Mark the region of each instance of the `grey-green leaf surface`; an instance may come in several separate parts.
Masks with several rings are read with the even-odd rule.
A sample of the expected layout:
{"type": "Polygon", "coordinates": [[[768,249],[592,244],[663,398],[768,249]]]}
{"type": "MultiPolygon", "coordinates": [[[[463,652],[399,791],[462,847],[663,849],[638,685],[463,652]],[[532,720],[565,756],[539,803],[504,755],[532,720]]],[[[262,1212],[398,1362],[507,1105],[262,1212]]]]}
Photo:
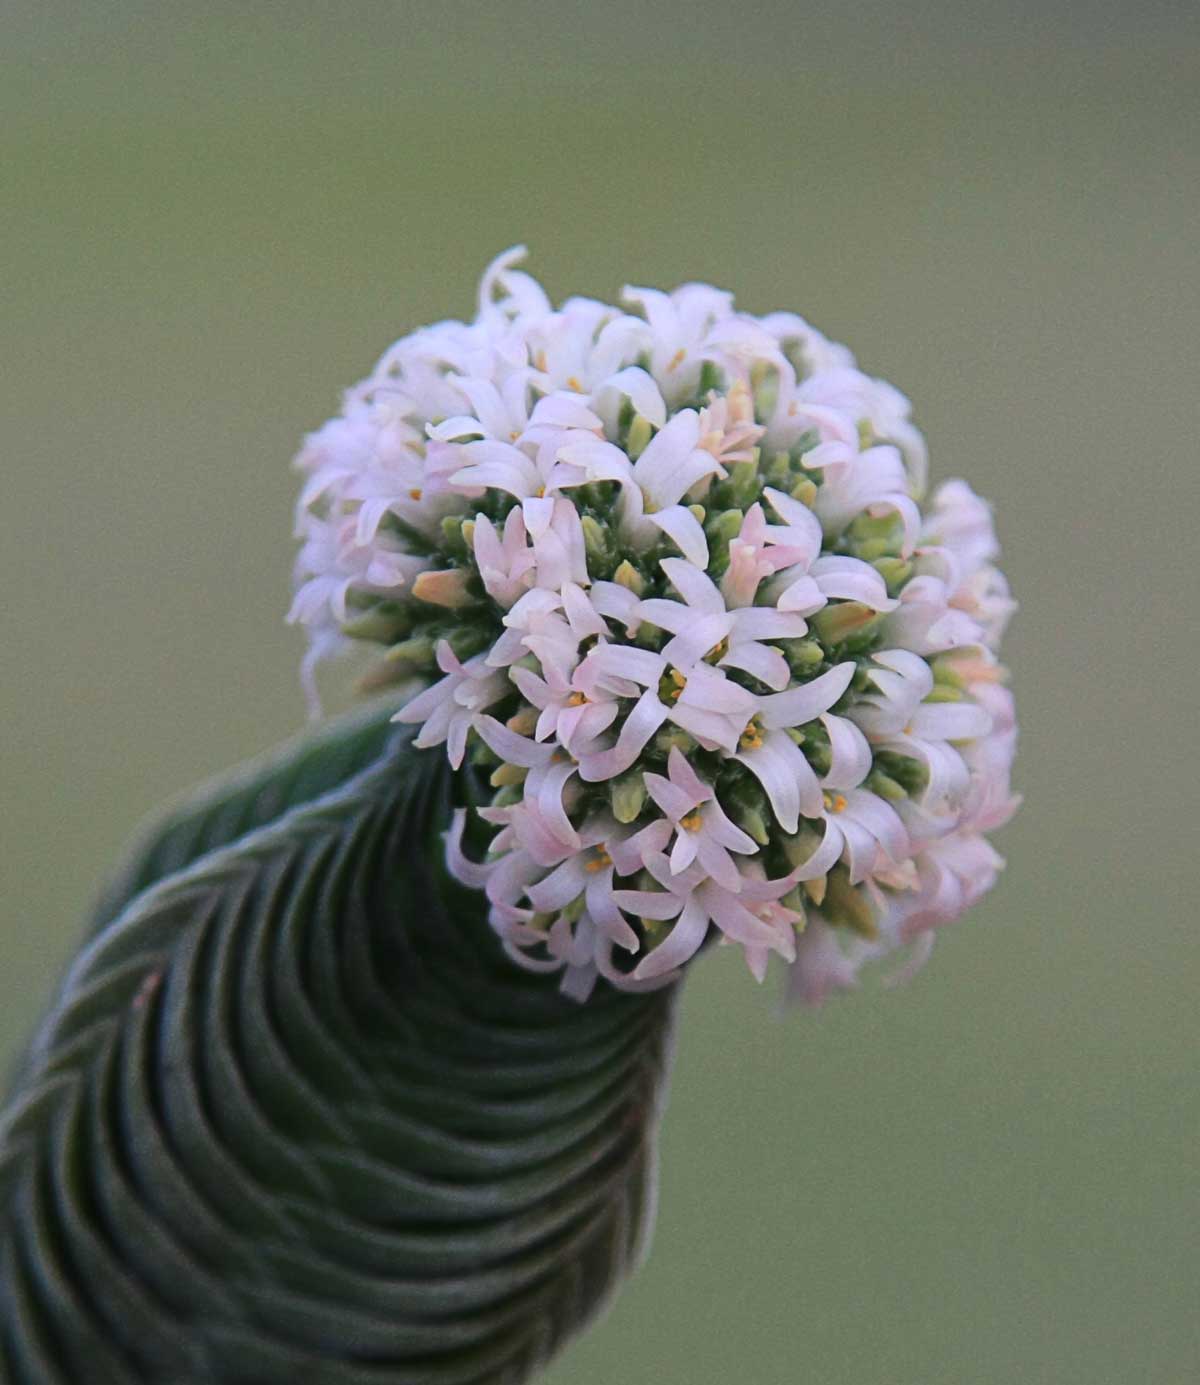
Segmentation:
{"type": "Polygon", "coordinates": [[[150,832],[103,898],[87,940],[35,1040],[0,1123],[0,1380],[31,1385],[306,1381],[321,1385],[465,1385],[526,1380],[597,1311],[635,1260],[652,1216],[655,1138],[670,1040],[673,994],[633,996],[602,989],[582,1007],[557,995],[554,978],[525,973],[504,956],[486,924],[479,898],[446,878],[438,836],[448,816],[452,780],[440,754],[416,752],[375,708],[205,791],[150,832]]]}

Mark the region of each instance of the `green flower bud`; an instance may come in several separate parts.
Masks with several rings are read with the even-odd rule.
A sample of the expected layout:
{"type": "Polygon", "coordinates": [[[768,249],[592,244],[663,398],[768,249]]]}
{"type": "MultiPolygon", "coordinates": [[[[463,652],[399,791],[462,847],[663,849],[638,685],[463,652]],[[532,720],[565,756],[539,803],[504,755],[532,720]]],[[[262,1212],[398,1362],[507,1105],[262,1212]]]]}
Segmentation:
{"type": "Polygon", "coordinates": [[[825,654],[821,644],[814,638],[792,639],[781,641],[781,647],[793,673],[803,676],[814,672],[824,660],[825,654]]]}
{"type": "Polygon", "coordinates": [[[529,770],[519,766],[503,763],[491,774],[489,782],[493,788],[499,788],[522,784],[527,776],[529,770]]]}
{"type": "Polygon", "coordinates": [[[821,843],[823,834],[802,821],[796,834],[782,836],[783,850],[790,866],[794,869],[804,865],[810,859],[821,843]]]}
{"type": "Polygon", "coordinates": [[[964,693],[961,688],[948,683],[939,683],[935,681],[935,685],[923,700],[927,703],[956,703],[963,701],[964,693]]]}
{"type": "Polygon", "coordinates": [[[411,629],[412,619],[410,613],[396,603],[384,601],[377,604],[343,626],[343,631],[349,638],[391,645],[411,629]]]}
{"type": "Polygon", "coordinates": [[[847,928],[868,940],[875,940],[879,935],[874,915],[865,893],[859,888],[850,884],[848,872],[841,866],[833,868],[826,878],[826,893],[821,908],[830,923],[847,928]]]}
{"type": "MultiPolygon", "coordinates": [[[[441,520],[442,545],[446,552],[460,559],[466,558],[468,553],[468,546],[464,530],[464,523],[460,516],[446,516],[441,520]]],[[[466,521],[472,525],[472,536],[474,527],[472,521],[466,521]]]]}
{"type": "Polygon", "coordinates": [[[613,574],[613,581],[625,587],[639,597],[643,596],[645,589],[645,580],[635,567],[625,558],[613,574]]]}
{"type": "Polygon", "coordinates": [[[687,756],[696,750],[697,744],[689,734],[677,727],[666,726],[656,734],[653,744],[663,755],[668,755],[672,748],[679,749],[681,753],[687,756]]]}
{"type": "Polygon", "coordinates": [[[762,475],[767,484],[780,489],[787,489],[792,483],[792,460],[789,453],[785,451],[779,451],[774,453],[770,460],[762,470],[762,475]]]}
{"type": "Polygon", "coordinates": [[[464,660],[491,646],[491,638],[488,630],[480,624],[464,623],[444,631],[439,637],[447,639],[454,653],[459,659],[464,660]]]}
{"type": "Polygon", "coordinates": [[[735,463],[728,468],[729,474],[725,489],[735,506],[744,510],[757,501],[761,491],[761,481],[758,465],[756,448],[756,459],[749,461],[735,463]]]}
{"type": "Polygon", "coordinates": [[[612,781],[610,787],[610,798],[613,814],[617,821],[623,824],[633,823],[639,817],[646,800],[646,792],[641,771],[634,770],[612,781]]]}
{"type": "Polygon", "coordinates": [[[908,580],[913,571],[912,563],[898,557],[887,556],[874,559],[872,564],[882,576],[890,594],[892,594],[908,580]]]}
{"type": "Polygon", "coordinates": [[[811,508],[816,500],[818,488],[815,482],[811,478],[805,477],[794,485],[789,493],[792,498],[811,508]]]}
{"type": "Polygon", "coordinates": [[[951,662],[942,658],[938,658],[931,661],[930,665],[936,684],[965,690],[966,684],[965,680],[951,662]]]}
{"type": "Polygon", "coordinates": [[[385,651],[384,660],[391,665],[406,663],[418,668],[432,665],[435,657],[435,641],[427,636],[417,635],[392,645],[385,651]]]}
{"type": "Polygon", "coordinates": [[[760,846],[767,846],[770,840],[767,819],[758,808],[746,805],[738,804],[731,815],[736,823],[760,846]]]}
{"type": "Polygon", "coordinates": [[[640,415],[636,415],[630,425],[625,450],[631,461],[636,460],[641,454],[649,443],[653,435],[653,428],[649,421],[640,415]]]}
{"type": "Polygon", "coordinates": [[[903,786],[896,780],[877,768],[870,773],[865,782],[865,787],[889,802],[897,802],[904,799],[908,796],[903,786]]]}
{"type": "Polygon", "coordinates": [[[854,601],[840,601],[826,606],[812,616],[810,622],[821,641],[827,648],[843,644],[852,638],[859,639],[873,635],[881,622],[879,614],[864,604],[854,601]]]}
{"type": "Polygon", "coordinates": [[[605,569],[610,561],[609,532],[592,515],[585,515],[580,521],[584,539],[589,568],[596,564],[605,569]]]}

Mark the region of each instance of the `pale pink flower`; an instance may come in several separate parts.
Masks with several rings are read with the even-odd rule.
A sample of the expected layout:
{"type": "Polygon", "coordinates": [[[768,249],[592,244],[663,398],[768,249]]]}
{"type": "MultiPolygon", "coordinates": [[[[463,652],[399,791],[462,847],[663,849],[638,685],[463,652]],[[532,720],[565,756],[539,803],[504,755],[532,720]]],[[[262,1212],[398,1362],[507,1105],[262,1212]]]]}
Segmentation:
{"type": "Polygon", "coordinates": [[[807,468],[822,471],[822,481],[817,490],[814,507],[827,536],[836,538],[859,514],[895,512],[903,522],[905,538],[902,552],[910,554],[918,539],[921,521],[919,509],[908,492],[909,481],[900,452],[892,445],[873,446],[862,451],[843,442],[828,442],[820,445],[805,455],[804,463],[807,468]]]}
{"type": "Polygon", "coordinates": [[[473,549],[480,577],[488,594],[505,608],[511,607],[528,589],[531,584],[535,560],[533,552],[528,543],[522,510],[518,505],[508,512],[501,537],[489,517],[479,514],[474,519],[473,549]]]}
{"type": "Polygon", "coordinates": [[[789,496],[767,486],[763,493],[777,515],[784,521],[783,526],[765,526],[765,543],[773,546],[763,549],[764,560],[772,563],[777,574],[767,586],[766,595],[783,611],[811,614],[832,599],[856,601],[876,611],[887,612],[897,609],[897,600],[888,597],[886,585],[879,573],[867,563],[846,555],[820,555],[823,537],[820,521],[811,509],[789,496]]]}
{"type": "Polygon", "coordinates": [[[414,744],[420,749],[445,743],[451,764],[458,769],[464,756],[467,736],[483,710],[506,695],[508,688],[507,680],[502,673],[489,667],[483,655],[477,655],[464,662],[459,660],[448,641],[439,642],[436,654],[438,666],[446,676],[406,704],[392,720],[409,723],[423,723],[414,744]]]}
{"type": "Polygon", "coordinates": [[[724,466],[754,460],[756,445],[766,430],[755,422],[753,398],[749,389],[742,380],[736,380],[727,395],[717,395],[699,413],[699,446],[708,451],[724,466]]]}
{"type": "Polygon", "coordinates": [[[854,675],[854,664],[847,662],[794,689],[756,699],[752,711],[739,736],[737,753],[732,756],[758,778],[771,804],[773,814],[785,832],[795,833],[800,815],[815,819],[825,811],[820,782],[800,748],[786,731],[818,719],[843,695],[854,675]]]}
{"type": "Polygon", "coordinates": [[[761,948],[779,955],[789,962],[794,957],[795,945],[793,929],[780,929],[778,915],[762,906],[779,899],[793,888],[791,879],[769,881],[756,874],[744,873],[736,890],[731,890],[712,878],[706,878],[703,868],[696,862],[680,873],[673,872],[665,854],[647,854],[646,867],[667,894],[683,903],[668,937],[644,957],[632,973],[635,980],[649,980],[682,966],[701,948],[712,924],[724,938],[752,951],[748,954],[753,966],[761,948]]]}
{"type": "Polygon", "coordinates": [[[801,616],[767,607],[748,606],[727,610],[723,592],[706,574],[684,559],[663,559],[660,566],[684,601],[653,599],[639,603],[637,617],[674,635],[661,652],[667,663],[686,670],[707,656],[714,656],[717,667],[742,669],[777,691],[787,686],[791,673],[782,652],[765,641],[805,636],[808,626],[801,616]]]}
{"type": "Polygon", "coordinates": [[[668,757],[668,778],[651,772],[644,775],[645,788],[675,830],[675,840],[668,858],[672,874],[678,875],[696,860],[710,877],[735,894],[741,887],[741,875],[730,853],[751,854],[758,849],[753,839],[731,822],[718,802],[713,788],[698,776],[678,749],[673,747],[668,757]]]}
{"type": "Polygon", "coordinates": [[[411,587],[418,576],[432,566],[428,559],[409,555],[380,536],[363,545],[357,541],[357,521],[349,516],[327,522],[309,514],[305,526],[305,541],[297,557],[295,568],[297,589],[287,620],[317,627],[330,618],[340,626],[349,620],[348,600],[352,592],[389,596],[411,587]]]}
{"type": "Polygon", "coordinates": [[[831,788],[823,791],[823,810],[817,815],[824,828],[824,835],[815,852],[796,875],[797,879],[816,878],[844,859],[848,867],[850,882],[858,885],[879,870],[903,862],[911,852],[909,838],[904,822],[895,809],[876,794],[866,789],[856,788],[845,793],[831,788]]]}
{"type": "Polygon", "coordinates": [[[512,668],[510,677],[525,698],[539,713],[534,737],[540,741],[553,738],[571,754],[604,733],[619,715],[619,704],[616,694],[594,675],[594,667],[586,657],[567,677],[555,663],[546,664],[544,677],[520,666],[512,668]]]}

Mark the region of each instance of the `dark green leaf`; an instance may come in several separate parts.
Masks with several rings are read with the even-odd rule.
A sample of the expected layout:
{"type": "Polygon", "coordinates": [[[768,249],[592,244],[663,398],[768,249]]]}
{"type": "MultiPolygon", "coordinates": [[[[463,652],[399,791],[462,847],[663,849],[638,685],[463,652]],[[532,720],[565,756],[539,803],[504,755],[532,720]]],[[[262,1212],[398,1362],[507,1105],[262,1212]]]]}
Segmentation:
{"type": "Polygon", "coordinates": [[[199,795],[151,832],[104,898],[94,926],[37,1038],[0,1124],[0,1381],[35,1385],[190,1382],[439,1385],[521,1382],[589,1318],[628,1268],[645,1233],[673,995],[630,996],[604,988],[582,1007],[557,995],[554,978],[525,973],[504,956],[485,922],[480,898],[447,880],[440,859],[452,785],[441,754],[414,752],[377,708],[199,795]]]}

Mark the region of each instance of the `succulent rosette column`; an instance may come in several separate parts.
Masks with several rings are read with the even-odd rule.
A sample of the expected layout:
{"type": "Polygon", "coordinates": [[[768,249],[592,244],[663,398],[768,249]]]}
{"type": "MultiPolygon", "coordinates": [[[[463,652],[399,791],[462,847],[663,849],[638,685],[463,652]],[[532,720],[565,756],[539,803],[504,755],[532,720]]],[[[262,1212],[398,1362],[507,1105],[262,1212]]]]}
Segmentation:
{"type": "Polygon", "coordinates": [[[443,747],[452,766],[475,765],[491,799],[457,807],[445,843],[452,875],[486,894],[489,921],[516,966],[560,974],[563,992],[584,1002],[598,983],[636,992],[669,984],[710,939],[738,945],[760,981],[773,953],[788,967],[788,995],[811,1002],[855,984],[864,963],[901,951],[900,976],[923,962],[936,933],[991,888],[1003,863],[987,838],[1017,806],[1008,781],[1017,732],[998,647],[1012,609],[988,506],[960,479],[926,494],[926,450],[904,397],[794,313],[740,313],[729,294],[701,284],[623,291],[621,307],[575,297],[556,308],[519,263],[518,247],[486,269],[473,322],[444,321],[398,340],[302,449],[294,618],[309,630],[307,670],[352,639],[384,646],[374,684],[425,685],[398,712],[422,748],[443,747]]]}

